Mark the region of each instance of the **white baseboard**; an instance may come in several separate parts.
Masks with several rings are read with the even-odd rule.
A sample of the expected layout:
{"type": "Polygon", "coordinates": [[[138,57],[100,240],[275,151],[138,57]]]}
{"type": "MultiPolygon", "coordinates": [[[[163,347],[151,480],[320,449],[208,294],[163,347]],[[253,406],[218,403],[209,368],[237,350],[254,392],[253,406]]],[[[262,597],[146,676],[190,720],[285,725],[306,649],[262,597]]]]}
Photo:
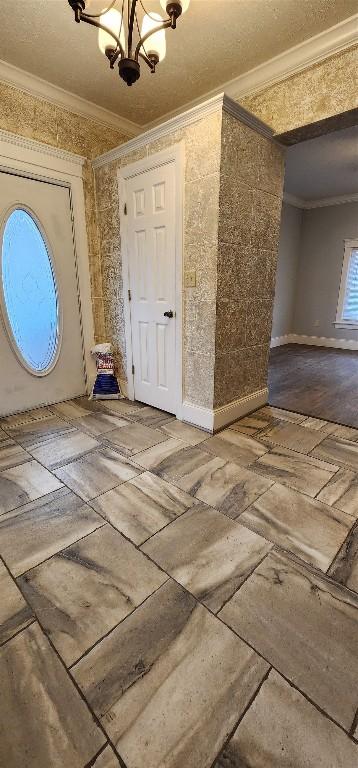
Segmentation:
{"type": "Polygon", "coordinates": [[[270,347],[273,348],[284,345],[289,344],[294,342],[292,340],[293,336],[292,334],[287,334],[285,335],[276,337],[272,337],[271,340],[270,347]]]}
{"type": "Polygon", "coordinates": [[[317,346],[334,348],[346,350],[351,350],[355,351],[358,350],[358,340],[339,339],[327,337],[309,336],[294,334],[287,334],[289,335],[278,337],[273,337],[271,340],[271,348],[272,348],[287,344],[296,344],[317,346]]]}
{"type": "Polygon", "coordinates": [[[213,410],[201,407],[186,401],[182,405],[180,414],[177,414],[177,418],[185,422],[203,429],[212,433],[213,429],[213,410]]]}
{"type": "Polygon", "coordinates": [[[253,393],[247,396],[215,409],[207,409],[188,402],[183,402],[181,413],[181,420],[193,425],[197,426],[211,433],[213,433],[222,428],[230,424],[264,405],[268,403],[268,389],[264,388],[253,393]]]}

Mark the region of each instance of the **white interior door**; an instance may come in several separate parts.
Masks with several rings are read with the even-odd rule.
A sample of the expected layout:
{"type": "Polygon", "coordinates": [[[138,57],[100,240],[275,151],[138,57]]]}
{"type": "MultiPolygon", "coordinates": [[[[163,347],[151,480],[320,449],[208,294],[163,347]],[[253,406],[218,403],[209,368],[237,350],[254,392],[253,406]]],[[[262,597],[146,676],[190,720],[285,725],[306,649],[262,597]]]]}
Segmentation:
{"type": "Polygon", "coordinates": [[[1,308],[0,337],[0,414],[3,415],[70,398],[85,393],[85,382],[77,274],[74,251],[71,208],[68,188],[45,182],[0,172],[0,223],[1,227],[0,290],[1,308]]]}
{"type": "Polygon", "coordinates": [[[157,168],[143,172],[127,180],[126,184],[129,279],[131,298],[130,304],[134,374],[134,393],[136,399],[172,413],[176,413],[176,308],[175,303],[176,289],[175,194],[175,163],[168,163],[157,168]]]}

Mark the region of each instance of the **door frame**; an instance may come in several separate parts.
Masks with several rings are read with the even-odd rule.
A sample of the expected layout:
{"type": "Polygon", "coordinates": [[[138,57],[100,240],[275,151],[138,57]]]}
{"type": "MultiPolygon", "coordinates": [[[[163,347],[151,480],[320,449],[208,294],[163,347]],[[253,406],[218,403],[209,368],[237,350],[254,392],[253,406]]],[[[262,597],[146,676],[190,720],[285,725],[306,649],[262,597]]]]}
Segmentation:
{"type": "Polygon", "coordinates": [[[183,295],[183,217],[184,205],[183,201],[184,187],[184,171],[185,165],[184,142],[182,141],[160,152],[148,156],[143,159],[129,164],[119,170],[117,174],[118,180],[120,227],[124,309],[126,360],[127,395],[130,400],[135,400],[134,377],[132,370],[133,361],[131,310],[129,296],[130,283],[129,274],[129,264],[127,218],[125,214],[126,196],[126,181],[136,176],[168,164],[174,164],[175,172],[175,285],[176,319],[175,372],[176,384],[175,399],[176,405],[175,416],[181,420],[183,399],[182,364],[182,325],[183,311],[182,307],[183,295]]]}
{"type": "Polygon", "coordinates": [[[88,247],[82,170],[86,158],[0,129],[0,171],[65,187],[69,190],[75,264],[82,344],[83,365],[86,391],[89,392],[96,375],[95,363],[91,354],[91,349],[94,344],[94,326],[92,310],[88,247]]]}

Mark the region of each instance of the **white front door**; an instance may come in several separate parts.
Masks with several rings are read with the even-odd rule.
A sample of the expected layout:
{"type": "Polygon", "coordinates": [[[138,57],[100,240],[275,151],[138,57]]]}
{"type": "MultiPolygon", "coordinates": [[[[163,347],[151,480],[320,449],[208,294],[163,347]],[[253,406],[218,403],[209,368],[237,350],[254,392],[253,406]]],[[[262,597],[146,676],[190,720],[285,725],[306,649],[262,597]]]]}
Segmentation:
{"type": "Polygon", "coordinates": [[[175,163],[169,163],[127,179],[126,184],[128,261],[129,265],[130,305],[134,375],[134,394],[136,399],[174,414],[177,408],[176,395],[177,388],[176,373],[176,271],[175,212],[176,208],[175,193],[175,163]]]}
{"type": "Polygon", "coordinates": [[[0,361],[0,416],[71,398],[85,392],[83,352],[76,263],[74,251],[72,218],[69,188],[8,173],[0,172],[0,361]]]}

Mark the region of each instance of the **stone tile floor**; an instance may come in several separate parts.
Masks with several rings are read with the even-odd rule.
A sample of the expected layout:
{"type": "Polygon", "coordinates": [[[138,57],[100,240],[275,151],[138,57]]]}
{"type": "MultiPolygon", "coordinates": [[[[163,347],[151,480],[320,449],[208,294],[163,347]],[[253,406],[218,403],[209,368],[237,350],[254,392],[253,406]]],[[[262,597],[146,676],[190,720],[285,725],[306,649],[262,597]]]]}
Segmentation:
{"type": "Polygon", "coordinates": [[[242,419],[213,437],[150,407],[127,401],[91,402],[82,398],[0,420],[0,768],[309,768],[352,768],[358,765],[358,431],[268,406],[242,419]]]}

